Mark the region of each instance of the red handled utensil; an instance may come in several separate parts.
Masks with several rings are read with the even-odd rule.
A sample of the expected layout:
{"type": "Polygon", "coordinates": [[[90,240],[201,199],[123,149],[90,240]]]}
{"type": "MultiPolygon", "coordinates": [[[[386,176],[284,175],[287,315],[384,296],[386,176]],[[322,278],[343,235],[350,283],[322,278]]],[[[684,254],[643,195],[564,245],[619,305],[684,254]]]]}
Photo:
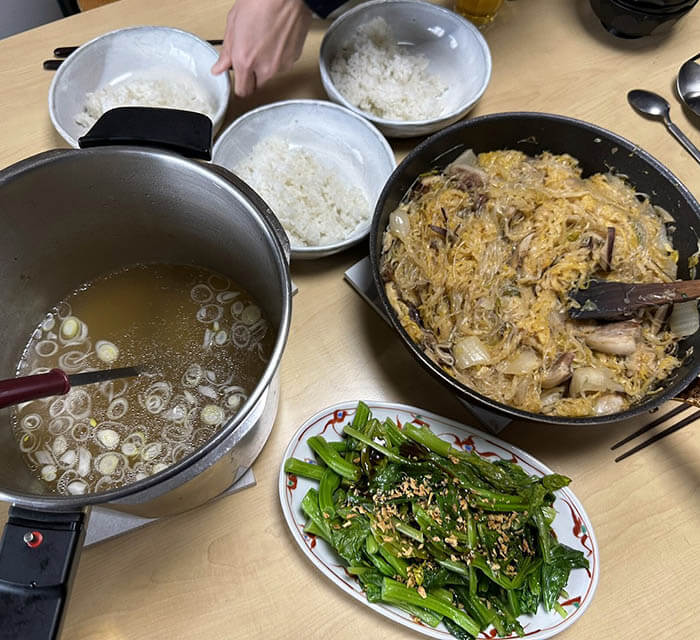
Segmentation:
{"type": "Polygon", "coordinates": [[[66,395],[72,387],[96,383],[119,378],[139,376],[143,369],[139,367],[124,367],[105,370],[92,371],[73,375],[69,375],[61,369],[55,368],[46,373],[13,378],[0,381],[0,408],[54,395],[66,395]]]}

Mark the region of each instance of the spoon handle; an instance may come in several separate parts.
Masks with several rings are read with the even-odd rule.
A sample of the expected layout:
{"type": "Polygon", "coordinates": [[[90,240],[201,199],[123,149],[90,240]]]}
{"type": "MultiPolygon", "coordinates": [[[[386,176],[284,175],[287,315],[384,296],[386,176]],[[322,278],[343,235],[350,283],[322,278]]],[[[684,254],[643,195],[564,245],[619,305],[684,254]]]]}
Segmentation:
{"type": "Polygon", "coordinates": [[[669,120],[665,120],[666,126],[672,135],[679,141],[698,163],[700,163],[700,151],[690,140],[674,123],[669,120]]]}

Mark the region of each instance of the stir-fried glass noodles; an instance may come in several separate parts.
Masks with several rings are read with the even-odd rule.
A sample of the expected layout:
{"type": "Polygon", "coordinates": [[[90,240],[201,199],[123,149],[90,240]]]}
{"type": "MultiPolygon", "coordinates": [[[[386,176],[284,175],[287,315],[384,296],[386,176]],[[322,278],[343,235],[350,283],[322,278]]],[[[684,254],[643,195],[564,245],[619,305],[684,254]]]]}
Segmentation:
{"type": "Polygon", "coordinates": [[[139,376],[72,388],[69,394],[32,401],[19,406],[14,416],[14,431],[27,465],[53,490],[62,494],[79,494],[115,488],[157,473],[187,456],[208,441],[244,403],[262,375],[271,351],[274,331],[250,296],[226,277],[198,267],[166,265],[139,265],[102,277],[81,287],[48,313],[33,334],[18,367],[18,375],[44,373],[55,366],[71,373],[122,366],[142,365],[146,371],[139,376]]]}
{"type": "Polygon", "coordinates": [[[585,287],[592,277],[627,282],[674,281],[678,255],[667,237],[667,225],[674,222],[666,211],[654,205],[621,178],[609,173],[582,178],[577,161],[569,155],[542,154],[534,158],[512,149],[476,155],[468,150],[442,172],[421,176],[390,218],[383,240],[382,271],[388,297],[407,333],[433,361],[461,383],[498,402],[528,411],[563,416],[584,416],[619,412],[657,390],[660,382],[679,364],[675,349],[683,333],[666,323],[667,308],[648,309],[625,321],[606,323],[571,320],[567,312],[572,302],[567,294],[575,287],[585,287]]]}

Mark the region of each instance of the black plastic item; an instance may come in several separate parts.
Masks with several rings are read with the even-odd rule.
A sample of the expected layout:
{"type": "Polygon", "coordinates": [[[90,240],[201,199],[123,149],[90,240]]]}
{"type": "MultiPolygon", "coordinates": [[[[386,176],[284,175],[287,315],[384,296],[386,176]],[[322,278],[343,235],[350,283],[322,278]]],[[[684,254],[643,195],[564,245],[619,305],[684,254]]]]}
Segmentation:
{"type": "Polygon", "coordinates": [[[436,169],[442,169],[469,147],[476,153],[504,149],[516,149],[533,156],[545,151],[572,155],[578,160],[584,177],[599,172],[614,171],[625,176],[640,192],[652,194],[653,203],[662,207],[675,219],[674,228],[668,232],[678,253],[678,279],[689,279],[688,258],[697,251],[697,239],[700,235],[700,205],[689,191],[663,164],[631,142],[603,128],[565,116],[541,113],[512,112],[487,115],[459,122],[428,138],[411,151],[390,176],[376,204],[371,225],[369,250],[373,278],[381,306],[406,348],[425,369],[457,396],[495,413],[517,419],[575,426],[594,425],[628,419],[654,409],[674,397],[696,379],[700,371],[700,331],[680,341],[678,355],[682,364],[660,383],[660,391],[622,412],[601,416],[574,418],[540,414],[511,407],[486,397],[458,381],[430,359],[405,331],[386,295],[380,262],[384,233],[391,215],[420,174],[436,169]]]}
{"type": "Polygon", "coordinates": [[[195,112],[175,109],[144,107],[119,107],[105,112],[87,133],[78,139],[79,147],[84,148],[111,145],[136,145],[171,150],[187,157],[209,160],[211,156],[212,138],[212,120],[203,114],[195,112]]]}
{"type": "Polygon", "coordinates": [[[82,11],[81,10],[78,4],[78,0],[58,0],[59,6],[64,16],[74,15],[82,11]]]}
{"type": "Polygon", "coordinates": [[[605,29],[612,34],[618,37],[632,39],[664,32],[694,7],[698,0],[692,0],[676,5],[669,5],[650,4],[646,2],[632,2],[620,0],[590,0],[591,7],[605,29]]]}
{"type": "Polygon", "coordinates": [[[0,640],[52,640],[58,637],[63,613],[73,576],[77,567],[76,552],[83,543],[85,512],[42,512],[11,506],[0,546],[0,640]]]}
{"type": "Polygon", "coordinates": [[[695,4],[696,0],[614,0],[614,4],[644,11],[665,13],[669,13],[677,11],[695,4]]]}

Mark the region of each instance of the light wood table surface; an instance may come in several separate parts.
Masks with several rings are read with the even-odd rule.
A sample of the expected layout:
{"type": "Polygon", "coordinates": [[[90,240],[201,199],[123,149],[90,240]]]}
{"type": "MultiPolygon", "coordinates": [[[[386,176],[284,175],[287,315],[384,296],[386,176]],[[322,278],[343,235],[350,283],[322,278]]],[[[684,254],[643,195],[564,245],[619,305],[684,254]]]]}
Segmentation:
{"type": "MultiPolygon", "coordinates": [[[[254,466],[257,485],[226,499],[96,545],[83,553],[65,621],[63,638],[72,640],[203,639],[404,638],[413,634],[352,600],[318,573],[293,542],[282,516],[277,493],[277,479],[282,453],[295,429],[311,414],[338,401],[361,399],[410,403],[464,422],[471,418],[459,402],[414,362],[395,335],[342,279],[343,271],[363,256],[364,246],[338,256],[292,265],[292,276],[300,291],[295,298],[291,331],[281,367],[282,397],[274,431],[254,466]]],[[[592,520],[601,550],[601,576],[597,594],[585,615],[559,637],[567,640],[600,638],[625,639],[698,637],[700,548],[700,435],[697,424],[686,428],[616,465],[610,445],[635,429],[643,420],[592,428],[561,428],[538,424],[512,423],[500,436],[574,479],[572,486],[592,520]]],[[[613,38],[602,29],[586,0],[518,0],[506,2],[495,24],[485,32],[493,57],[493,80],[472,115],[511,110],[545,111],[576,117],[606,127],[638,143],[662,161],[694,192],[700,196],[700,168],[658,122],[644,120],[630,109],[625,96],[630,88],[648,88],[668,97],[676,123],[700,145],[700,120],[682,110],[672,90],[679,64],[700,50],[700,7],[681,20],[669,35],[630,41],[613,38]]],[[[51,126],[46,106],[51,74],[40,67],[55,46],[76,44],[123,25],[155,24],[179,27],[209,39],[221,37],[230,0],[124,0],[0,41],[0,168],[47,149],[67,146],[51,126]]],[[[248,100],[232,100],[227,121],[260,104],[286,98],[324,98],[316,60],[326,22],[315,21],[300,61],[291,72],[279,76],[248,100]]],[[[416,143],[414,139],[394,146],[400,157],[416,143]]],[[[5,523],[6,507],[0,510],[0,525],[5,523]]]]}

